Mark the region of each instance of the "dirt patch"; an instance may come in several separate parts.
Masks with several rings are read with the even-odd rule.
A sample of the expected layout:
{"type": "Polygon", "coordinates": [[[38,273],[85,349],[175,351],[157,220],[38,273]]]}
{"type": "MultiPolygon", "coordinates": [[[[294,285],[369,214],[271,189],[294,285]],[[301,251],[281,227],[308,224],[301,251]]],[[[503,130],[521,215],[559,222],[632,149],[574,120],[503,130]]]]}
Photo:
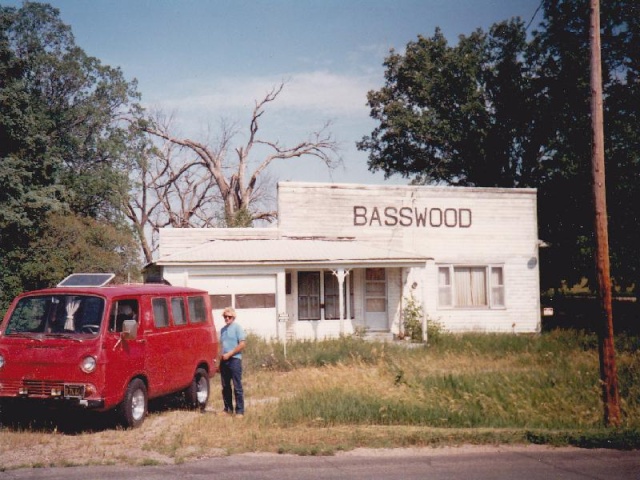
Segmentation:
{"type": "MultiPolygon", "coordinates": [[[[97,431],[66,432],[55,426],[51,428],[5,428],[0,437],[0,469],[10,469],[20,467],[37,467],[83,465],[112,465],[121,464],[128,465],[171,464],[181,459],[198,458],[199,452],[193,448],[188,448],[172,447],[171,439],[179,437],[186,426],[203,413],[181,410],[150,414],[139,429],[128,430],[107,426],[97,431]]],[[[207,456],[223,455],[225,451],[207,452],[207,456]]]]}

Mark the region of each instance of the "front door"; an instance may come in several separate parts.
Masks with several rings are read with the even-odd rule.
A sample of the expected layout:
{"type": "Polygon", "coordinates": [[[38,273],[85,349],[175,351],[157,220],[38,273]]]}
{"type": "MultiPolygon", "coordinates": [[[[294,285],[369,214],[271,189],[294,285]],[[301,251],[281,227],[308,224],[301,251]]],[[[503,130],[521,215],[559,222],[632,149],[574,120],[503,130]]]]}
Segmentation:
{"type": "Polygon", "coordinates": [[[121,335],[123,320],[132,319],[140,322],[140,306],[137,298],[115,300],[111,306],[108,329],[103,338],[103,350],[106,357],[105,384],[105,389],[103,393],[105,400],[105,407],[109,408],[122,401],[128,384],[133,377],[143,372],[145,365],[146,343],[143,338],[145,327],[139,324],[138,332],[136,339],[124,339],[121,335]]]}
{"type": "Polygon", "coordinates": [[[384,331],[389,330],[388,316],[387,311],[387,291],[386,270],[383,268],[367,268],[365,274],[365,323],[367,328],[372,331],[384,331]]]}

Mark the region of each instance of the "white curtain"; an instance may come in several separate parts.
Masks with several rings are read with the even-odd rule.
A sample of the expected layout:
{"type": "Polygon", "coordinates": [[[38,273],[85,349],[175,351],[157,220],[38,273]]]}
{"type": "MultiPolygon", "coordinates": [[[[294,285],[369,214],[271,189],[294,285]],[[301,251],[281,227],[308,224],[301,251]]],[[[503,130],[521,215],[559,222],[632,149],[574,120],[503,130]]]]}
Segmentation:
{"type": "Polygon", "coordinates": [[[467,267],[463,268],[456,268],[454,273],[455,281],[456,306],[482,306],[487,305],[486,274],[486,269],[483,267],[467,267]]]}
{"type": "Polygon", "coordinates": [[[64,329],[67,330],[74,331],[75,327],[74,316],[78,309],[80,305],[80,301],[75,299],[72,297],[67,297],[66,302],[66,315],[67,313],[64,329]]]}

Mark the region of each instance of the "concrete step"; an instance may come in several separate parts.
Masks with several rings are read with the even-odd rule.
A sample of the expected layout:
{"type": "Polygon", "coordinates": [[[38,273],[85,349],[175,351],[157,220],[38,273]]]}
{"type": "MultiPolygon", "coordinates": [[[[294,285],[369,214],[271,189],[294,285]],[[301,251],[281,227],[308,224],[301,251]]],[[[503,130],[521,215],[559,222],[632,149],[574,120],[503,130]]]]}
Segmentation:
{"type": "Polygon", "coordinates": [[[388,331],[367,331],[364,335],[364,340],[383,342],[392,342],[394,338],[392,333],[388,331]]]}

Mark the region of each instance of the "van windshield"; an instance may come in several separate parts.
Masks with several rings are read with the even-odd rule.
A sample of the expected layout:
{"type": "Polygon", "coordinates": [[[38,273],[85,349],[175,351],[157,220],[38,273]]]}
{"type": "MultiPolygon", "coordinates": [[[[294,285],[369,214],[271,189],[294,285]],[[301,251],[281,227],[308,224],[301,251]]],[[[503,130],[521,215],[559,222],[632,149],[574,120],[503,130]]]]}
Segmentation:
{"type": "Polygon", "coordinates": [[[57,335],[73,335],[77,334],[90,335],[95,335],[99,332],[105,305],[104,299],[95,296],[81,295],[62,294],[58,295],[29,296],[22,298],[17,304],[8,321],[4,335],[32,333],[39,333],[57,335]]]}

